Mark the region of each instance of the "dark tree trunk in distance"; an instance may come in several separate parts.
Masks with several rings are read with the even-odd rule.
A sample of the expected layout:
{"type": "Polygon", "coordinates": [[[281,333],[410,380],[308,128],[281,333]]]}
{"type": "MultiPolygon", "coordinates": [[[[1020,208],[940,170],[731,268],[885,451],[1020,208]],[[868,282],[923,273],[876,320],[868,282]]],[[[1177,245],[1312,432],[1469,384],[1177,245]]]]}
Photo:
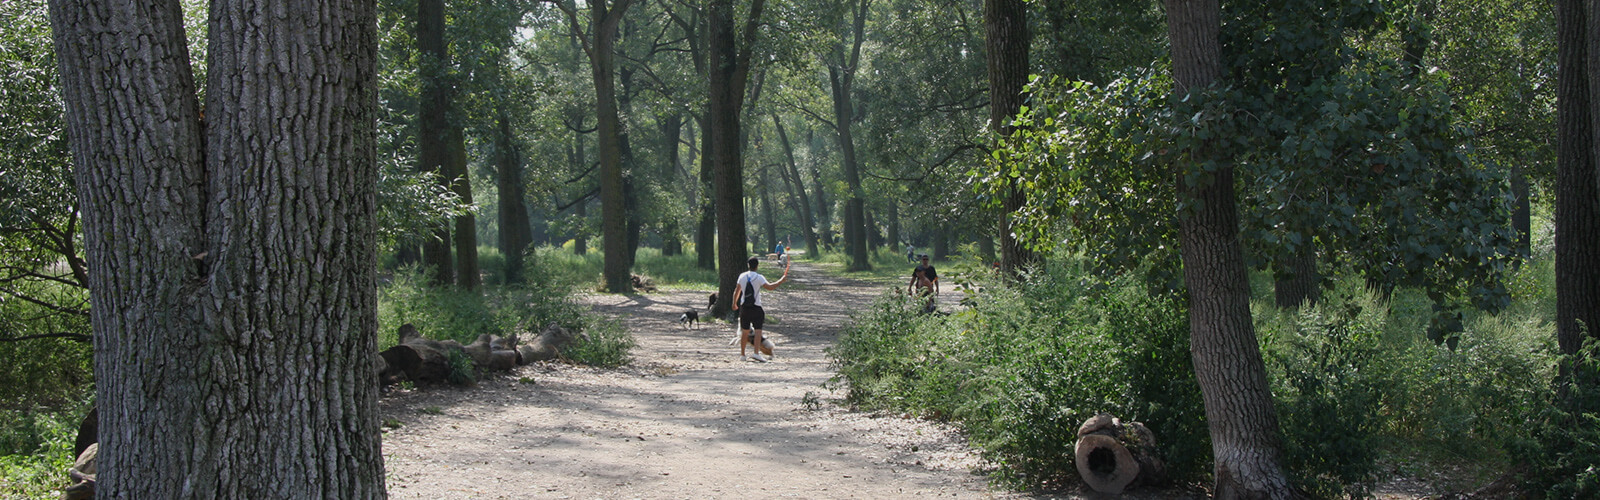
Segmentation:
{"type": "Polygon", "coordinates": [[[107,2],[57,0],[50,9],[83,226],[95,338],[96,399],[99,419],[98,492],[101,498],[384,498],[384,484],[373,355],[376,351],[375,116],[377,17],[373,1],[298,1],[277,10],[245,0],[211,1],[207,102],[198,104],[179,1],[107,2]],[[271,54],[276,64],[260,64],[260,54],[271,54]]]}
{"type": "MultiPolygon", "coordinates": [[[[476,220],[474,214],[469,211],[455,218],[454,223],[453,239],[455,246],[456,286],[463,290],[477,290],[481,282],[477,254],[476,220]]],[[[472,205],[473,199],[469,175],[467,171],[467,163],[463,128],[458,124],[451,124],[447,134],[447,146],[450,153],[448,165],[450,188],[465,205],[472,205]]]]}
{"type": "Polygon", "coordinates": [[[772,249],[779,243],[770,188],[771,184],[768,167],[764,165],[758,169],[758,180],[760,187],[759,195],[762,206],[762,212],[764,227],[764,231],[768,244],[763,248],[772,249]]]}
{"type": "MultiPolygon", "coordinates": [[[[660,128],[663,151],[666,157],[663,162],[661,176],[669,185],[680,186],[678,173],[680,168],[679,139],[682,132],[683,124],[682,115],[675,113],[658,117],[657,123],[660,128]]],[[[681,218],[675,214],[666,214],[661,234],[662,242],[661,252],[663,256],[674,256],[682,254],[682,238],[680,224],[681,218]]]]}
{"type": "MultiPolygon", "coordinates": [[[[1196,376],[1202,391],[1213,448],[1214,468],[1214,498],[1225,500],[1298,498],[1283,471],[1277,417],[1252,322],[1248,282],[1239,235],[1232,166],[1225,164],[1194,184],[1187,180],[1197,165],[1180,165],[1177,173],[1180,194],[1191,205],[1179,217],[1184,276],[1190,303],[1191,347],[1196,376]]],[[[1202,91],[1219,77],[1221,70],[1219,38],[1220,12],[1216,0],[1166,0],[1175,90],[1179,95],[1202,91]]],[[[1216,157],[1216,151],[1193,151],[1199,157],[1216,157]]]]}
{"type": "Polygon", "coordinates": [[[710,155],[711,132],[708,123],[700,123],[702,149],[700,153],[700,216],[696,236],[697,264],[704,269],[716,269],[716,246],[717,236],[716,201],[715,168],[710,155]]]}
{"type": "Polygon", "coordinates": [[[593,40],[586,40],[584,47],[589,56],[596,92],[596,101],[600,186],[602,209],[602,237],[604,249],[603,274],[607,292],[626,293],[632,291],[628,262],[627,209],[626,191],[622,173],[621,133],[615,78],[615,33],[622,17],[631,0],[617,0],[608,8],[606,0],[590,2],[591,20],[595,31],[593,40]]]}
{"type": "Polygon", "coordinates": [[[521,155],[515,144],[515,138],[512,134],[509,115],[502,110],[497,118],[496,148],[497,182],[499,197],[499,246],[505,258],[504,279],[507,284],[523,284],[523,257],[532,240],[531,227],[525,202],[525,189],[522,177],[521,155]]]}
{"type": "Polygon", "coordinates": [[[1511,176],[1511,183],[1512,193],[1515,198],[1512,220],[1513,227],[1516,232],[1515,248],[1518,256],[1514,263],[1518,267],[1532,254],[1531,239],[1531,208],[1530,189],[1526,172],[1523,168],[1514,167],[1511,176]]]}
{"type": "Polygon", "coordinates": [[[1313,305],[1320,299],[1321,287],[1321,276],[1318,270],[1315,250],[1309,246],[1304,247],[1286,262],[1275,263],[1280,268],[1275,270],[1274,293],[1276,306],[1282,308],[1297,308],[1303,305],[1313,305]]]}

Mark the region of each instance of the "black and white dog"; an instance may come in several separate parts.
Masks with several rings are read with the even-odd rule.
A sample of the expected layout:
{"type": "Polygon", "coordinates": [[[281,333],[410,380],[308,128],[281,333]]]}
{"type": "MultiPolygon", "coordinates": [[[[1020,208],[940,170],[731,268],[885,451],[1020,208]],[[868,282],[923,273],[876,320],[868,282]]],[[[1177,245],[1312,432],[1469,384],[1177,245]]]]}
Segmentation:
{"type": "MultiPolygon", "coordinates": [[[[691,328],[698,325],[700,321],[698,311],[694,309],[684,311],[678,320],[685,328],[691,328]]],[[[717,294],[713,293],[709,295],[707,307],[708,311],[715,306],[717,299],[717,294]]]]}
{"type": "Polygon", "coordinates": [[[692,328],[698,324],[699,320],[699,316],[697,310],[687,310],[682,314],[678,320],[685,328],[692,328]]]}

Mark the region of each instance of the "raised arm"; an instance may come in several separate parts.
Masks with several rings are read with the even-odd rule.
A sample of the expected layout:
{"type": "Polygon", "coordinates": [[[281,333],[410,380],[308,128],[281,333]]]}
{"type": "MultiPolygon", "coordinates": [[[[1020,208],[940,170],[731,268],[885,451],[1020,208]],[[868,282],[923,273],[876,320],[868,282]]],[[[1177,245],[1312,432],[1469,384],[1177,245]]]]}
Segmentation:
{"type": "Polygon", "coordinates": [[[770,282],[762,285],[762,288],[766,290],[775,290],[782,284],[787,282],[790,272],[790,265],[786,262],[783,274],[777,282],[770,282]]]}

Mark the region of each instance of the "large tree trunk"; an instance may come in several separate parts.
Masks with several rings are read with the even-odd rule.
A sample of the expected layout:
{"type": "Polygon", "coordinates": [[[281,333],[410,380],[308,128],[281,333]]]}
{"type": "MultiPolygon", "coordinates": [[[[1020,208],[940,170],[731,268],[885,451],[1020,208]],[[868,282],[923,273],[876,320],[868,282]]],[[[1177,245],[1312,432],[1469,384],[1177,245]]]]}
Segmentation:
{"type": "Polygon", "coordinates": [[[1557,0],[1558,41],[1558,113],[1555,239],[1558,344],[1563,353],[1575,353],[1581,346],[1586,330],[1589,336],[1600,336],[1600,188],[1597,184],[1597,157],[1595,133],[1600,115],[1596,110],[1595,89],[1600,87],[1600,64],[1595,59],[1600,57],[1592,18],[1600,12],[1588,12],[1594,4],[1577,0],[1557,0]]]}
{"type": "Polygon", "coordinates": [[[509,116],[502,108],[497,117],[497,133],[495,137],[497,173],[497,186],[499,194],[499,246],[505,259],[503,274],[507,284],[523,284],[523,256],[532,240],[531,227],[525,201],[525,187],[522,180],[521,156],[512,133],[509,116]]]}
{"type": "MultiPolygon", "coordinates": [[[[587,255],[587,200],[576,200],[574,204],[574,214],[578,222],[578,227],[573,228],[574,255],[587,255]]],[[[573,147],[571,160],[574,167],[579,171],[584,171],[588,169],[583,139],[584,135],[581,131],[574,131],[573,147]]]]}
{"type": "Polygon", "coordinates": [[[204,122],[197,102],[179,1],[107,2],[57,0],[51,12],[84,230],[95,335],[96,392],[101,431],[97,488],[102,498],[384,498],[373,354],[376,350],[375,129],[376,16],[373,1],[297,1],[276,7],[245,0],[211,1],[208,83],[204,122]]]}
{"type": "MultiPolygon", "coordinates": [[[[1182,163],[1178,172],[1179,192],[1189,206],[1179,217],[1184,276],[1190,299],[1191,348],[1197,379],[1201,387],[1213,447],[1214,469],[1214,498],[1227,500],[1297,498],[1282,468],[1277,419],[1251,317],[1248,284],[1239,237],[1233,169],[1225,164],[1197,182],[1189,182],[1199,165],[1182,163]]],[[[1219,38],[1220,14],[1216,0],[1166,0],[1173,71],[1177,95],[1202,91],[1218,78],[1221,71],[1219,38]]],[[[1194,156],[1216,157],[1215,151],[1192,151],[1194,156]]]]}
{"type": "MultiPolygon", "coordinates": [[[[445,22],[443,0],[419,0],[416,32],[418,51],[421,56],[419,64],[419,77],[422,89],[419,102],[418,145],[419,171],[436,175],[443,187],[450,188],[449,112],[452,87],[447,79],[450,62],[444,38],[445,22]]],[[[422,256],[434,286],[449,286],[455,283],[455,271],[450,230],[446,225],[432,228],[431,235],[422,236],[422,256]]]]}
{"type": "Polygon", "coordinates": [[[765,0],[752,0],[742,34],[736,39],[732,0],[710,0],[707,10],[707,34],[709,96],[707,118],[708,139],[706,149],[715,175],[717,226],[717,255],[719,283],[718,301],[712,308],[713,317],[722,317],[730,310],[733,288],[738,275],[746,270],[746,234],[743,201],[742,138],[740,120],[751,63],[751,53],[765,0]]]}
{"type": "Polygon", "coordinates": [[[602,208],[602,235],[604,251],[603,276],[607,291],[614,293],[632,292],[631,276],[626,253],[628,249],[626,191],[622,175],[619,114],[615,88],[615,33],[630,0],[616,0],[616,4],[608,10],[605,0],[591,2],[591,18],[596,30],[589,53],[596,92],[596,107],[598,122],[600,193],[602,208]]]}
{"type": "Polygon", "coordinates": [[[819,244],[809,201],[803,181],[794,158],[793,150],[781,120],[778,115],[772,114],[773,121],[784,151],[787,169],[780,169],[781,172],[788,172],[784,177],[791,197],[794,201],[796,212],[800,215],[803,237],[807,246],[808,254],[814,256],[819,254],[819,244]]]}
{"type": "MultiPolygon", "coordinates": [[[[1024,100],[1023,89],[1027,82],[1029,67],[1028,55],[1030,38],[1027,22],[1027,9],[1023,0],[984,0],[988,80],[990,87],[990,124],[1000,138],[1008,137],[1012,132],[1011,121],[1020,110],[1024,100]]],[[[1023,268],[1037,262],[1037,255],[1029,250],[1017,239],[1013,230],[1011,214],[1020,210],[1026,204],[1026,197],[1019,185],[1011,185],[1003,198],[997,230],[1000,242],[1000,260],[1003,272],[1014,279],[1023,268]]]]}

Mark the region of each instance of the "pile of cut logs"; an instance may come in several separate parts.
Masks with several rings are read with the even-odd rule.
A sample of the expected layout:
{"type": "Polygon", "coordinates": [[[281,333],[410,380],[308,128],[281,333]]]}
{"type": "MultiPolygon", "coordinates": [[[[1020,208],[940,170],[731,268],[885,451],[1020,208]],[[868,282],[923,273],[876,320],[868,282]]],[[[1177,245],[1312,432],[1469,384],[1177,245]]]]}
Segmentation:
{"type": "Polygon", "coordinates": [[[517,335],[503,337],[484,334],[471,344],[463,345],[453,340],[435,340],[426,338],[411,324],[402,325],[399,330],[399,344],[381,352],[376,362],[376,371],[381,384],[390,384],[405,380],[416,382],[434,382],[447,381],[451,372],[450,353],[454,351],[463,353],[470,358],[478,369],[489,371],[505,371],[528,363],[555,359],[561,356],[561,352],[581,337],[552,322],[529,343],[521,344],[517,335]]]}
{"type": "Polygon", "coordinates": [[[1131,485],[1159,483],[1165,479],[1165,467],[1157,452],[1154,434],[1140,422],[1123,422],[1108,413],[1101,413],[1085,422],[1077,432],[1079,438],[1075,450],[1076,467],[1085,483],[1097,492],[1113,494],[1120,494],[1131,485]]]}

